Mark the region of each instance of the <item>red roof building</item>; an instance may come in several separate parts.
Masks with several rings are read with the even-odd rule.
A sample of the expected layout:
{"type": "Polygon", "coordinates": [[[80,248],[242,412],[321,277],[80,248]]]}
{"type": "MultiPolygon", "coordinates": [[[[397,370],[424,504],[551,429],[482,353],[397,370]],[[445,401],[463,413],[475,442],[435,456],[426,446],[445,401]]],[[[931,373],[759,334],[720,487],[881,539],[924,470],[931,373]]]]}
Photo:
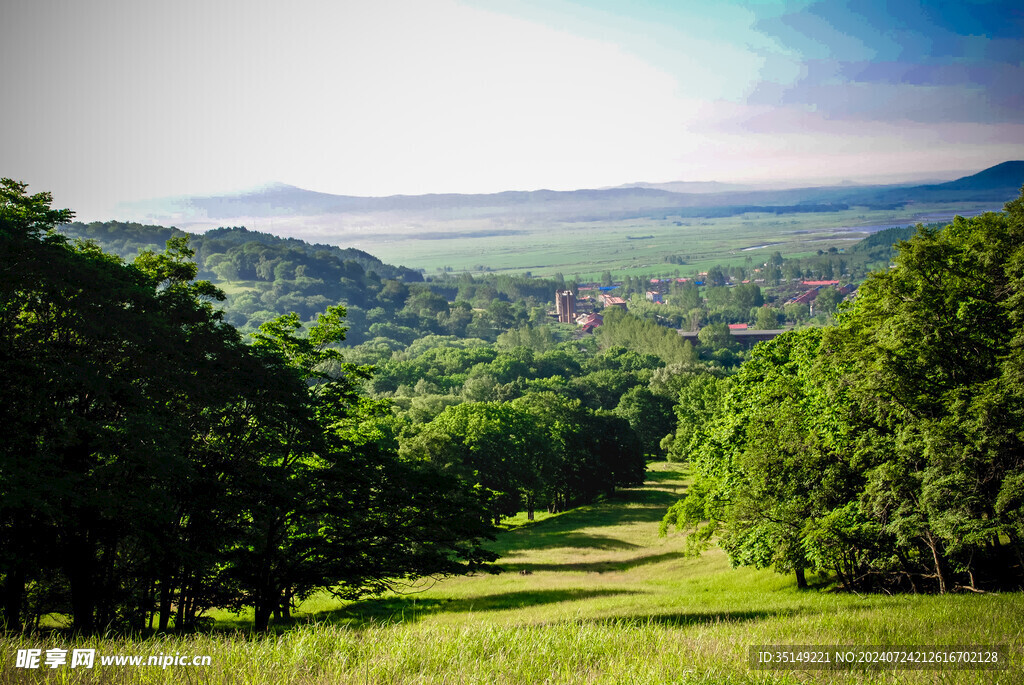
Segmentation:
{"type": "Polygon", "coordinates": [[[602,325],[603,321],[603,316],[597,313],[593,313],[588,315],[579,317],[577,322],[581,327],[583,333],[591,333],[598,326],[602,325]]]}
{"type": "Polygon", "coordinates": [[[789,303],[802,304],[808,304],[816,298],[820,287],[816,287],[809,290],[796,297],[792,298],[789,303]]]}

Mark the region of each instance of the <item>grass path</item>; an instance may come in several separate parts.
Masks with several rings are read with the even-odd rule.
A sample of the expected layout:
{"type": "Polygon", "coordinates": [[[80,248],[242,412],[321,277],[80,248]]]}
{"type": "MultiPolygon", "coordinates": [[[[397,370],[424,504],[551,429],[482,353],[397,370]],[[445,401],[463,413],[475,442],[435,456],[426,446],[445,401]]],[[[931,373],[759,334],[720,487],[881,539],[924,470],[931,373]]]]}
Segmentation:
{"type": "MultiPolygon", "coordinates": [[[[672,464],[654,464],[645,485],[606,502],[528,523],[516,519],[495,544],[504,573],[451,579],[404,594],[346,604],[322,597],[307,601],[297,613],[298,624],[270,637],[221,630],[214,634],[143,641],[123,640],[93,641],[100,654],[211,654],[213,666],[170,669],[100,666],[92,673],[65,669],[47,673],[14,669],[14,649],[31,644],[51,648],[61,639],[6,639],[0,657],[0,682],[365,683],[1024,683],[1024,598],[1020,594],[932,596],[861,596],[818,589],[798,592],[793,578],[751,569],[732,569],[718,549],[693,560],[683,555],[681,537],[658,538],[658,523],[667,506],[682,494],[682,474],[672,464]],[[1013,661],[1010,671],[756,671],[747,666],[749,646],[761,644],[878,645],[1009,645],[1013,661]]],[[[245,617],[219,616],[223,628],[246,627],[245,617]]]]}

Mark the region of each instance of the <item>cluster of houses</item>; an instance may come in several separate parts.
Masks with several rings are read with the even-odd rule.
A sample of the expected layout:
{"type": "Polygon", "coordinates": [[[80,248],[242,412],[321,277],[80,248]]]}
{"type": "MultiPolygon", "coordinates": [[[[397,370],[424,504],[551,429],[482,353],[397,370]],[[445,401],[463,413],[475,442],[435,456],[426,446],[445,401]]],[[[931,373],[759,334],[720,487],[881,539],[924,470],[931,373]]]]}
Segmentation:
{"type": "MultiPolygon", "coordinates": [[[[591,333],[595,328],[603,323],[603,316],[594,311],[594,299],[589,295],[580,297],[578,301],[572,290],[563,290],[555,292],[556,316],[560,323],[574,323],[579,326],[582,333],[591,333]]],[[[602,293],[601,298],[605,307],[614,306],[620,306],[625,310],[626,304],[625,299],[602,293]]]]}
{"type": "MultiPolygon", "coordinates": [[[[645,295],[647,300],[653,303],[662,304],[665,302],[664,297],[669,287],[673,283],[688,283],[691,279],[683,277],[684,278],[667,278],[663,279],[655,278],[650,278],[650,289],[646,291],[645,295]]],[[[699,286],[704,284],[704,280],[695,280],[694,283],[699,286]]],[[[698,278],[706,275],[706,273],[698,274],[698,278]]]]}
{"type": "MultiPolygon", "coordinates": [[[[579,286],[580,295],[579,299],[570,289],[555,292],[556,316],[559,322],[576,324],[587,334],[603,323],[603,316],[593,310],[598,299],[605,308],[616,307],[626,310],[627,304],[624,298],[610,294],[621,285],[599,286],[594,284],[579,286]],[[595,300],[590,291],[598,295],[595,300]]],[[[843,298],[857,291],[854,284],[839,285],[839,280],[804,280],[797,286],[801,291],[788,299],[786,303],[808,304],[813,307],[812,303],[824,287],[835,287],[843,298]]],[[[664,303],[664,298],[671,284],[690,282],[689,278],[650,278],[650,289],[646,291],[646,300],[655,303],[664,303]]],[[[752,343],[759,339],[767,339],[783,331],[748,331],[748,325],[744,323],[728,325],[732,334],[752,343]]],[[[704,280],[693,280],[699,286],[704,284],[704,280]]],[[[684,335],[696,335],[696,333],[680,333],[684,335]]],[[[743,284],[751,282],[744,280],[743,284]]]]}

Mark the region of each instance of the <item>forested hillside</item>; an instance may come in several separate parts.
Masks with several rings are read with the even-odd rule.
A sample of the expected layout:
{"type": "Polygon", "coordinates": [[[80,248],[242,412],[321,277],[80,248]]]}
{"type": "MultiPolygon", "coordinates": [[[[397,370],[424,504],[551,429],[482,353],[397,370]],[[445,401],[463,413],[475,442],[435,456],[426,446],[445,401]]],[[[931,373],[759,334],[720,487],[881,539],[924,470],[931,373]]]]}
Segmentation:
{"type": "Polygon", "coordinates": [[[190,234],[171,228],[114,222],[96,222],[88,224],[72,223],[60,227],[60,232],[70,238],[93,241],[102,249],[130,261],[145,250],[161,251],[170,237],[188,237],[200,278],[208,279],[225,289],[228,296],[221,306],[229,323],[247,332],[281,314],[296,312],[302,321],[310,322],[329,305],[345,304],[351,326],[349,345],[379,337],[393,347],[407,345],[418,337],[431,334],[494,339],[502,331],[531,322],[544,322],[544,311],[535,309],[550,300],[556,287],[563,287],[565,282],[504,275],[478,282],[467,275],[425,285],[421,272],[387,264],[360,250],[313,244],[236,227],[215,229],[203,234],[190,234]]]}
{"type": "Polygon", "coordinates": [[[422,276],[414,270],[385,264],[372,255],[356,249],[309,243],[292,238],[284,238],[239,227],[222,227],[199,234],[187,233],[176,228],[113,221],[88,223],[71,222],[61,226],[60,232],[69,237],[95,241],[103,250],[116,254],[129,261],[145,250],[161,251],[171,237],[188,236],[201,277],[225,280],[275,280],[269,277],[280,267],[280,275],[293,276],[299,267],[314,271],[307,275],[311,278],[342,277],[344,262],[356,262],[366,271],[375,271],[380,278],[393,278],[410,281],[422,281],[422,276]]]}

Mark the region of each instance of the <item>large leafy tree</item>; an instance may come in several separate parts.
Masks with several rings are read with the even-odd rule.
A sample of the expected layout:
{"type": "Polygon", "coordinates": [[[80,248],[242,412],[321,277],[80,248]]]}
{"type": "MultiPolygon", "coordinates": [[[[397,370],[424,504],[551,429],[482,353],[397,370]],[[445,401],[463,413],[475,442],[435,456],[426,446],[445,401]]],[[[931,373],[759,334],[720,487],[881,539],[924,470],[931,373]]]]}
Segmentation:
{"type": "Polygon", "coordinates": [[[13,437],[3,448],[4,529],[10,539],[11,565],[5,570],[8,620],[17,624],[25,581],[31,580],[33,553],[25,553],[29,534],[47,542],[54,551],[44,564],[61,570],[70,588],[70,610],[80,631],[115,622],[137,623],[139,601],[146,592],[150,569],[157,563],[157,532],[166,529],[167,511],[173,511],[173,483],[184,477],[187,450],[178,449],[187,441],[176,406],[183,393],[194,386],[192,331],[215,320],[197,298],[213,294],[206,284],[183,290],[179,285],[191,276],[175,269],[175,258],[151,260],[147,269],[131,267],[87,244],[71,245],[52,230],[70,214],[49,209],[49,195],[26,196],[25,186],[5,179],[0,214],[5,269],[3,280],[2,387],[4,420],[13,437]]]}
{"type": "MultiPolygon", "coordinates": [[[[680,415],[687,418],[706,405],[715,409],[709,427],[699,430],[691,429],[688,454],[696,479],[689,496],[670,510],[663,524],[694,529],[694,549],[701,549],[717,533],[733,564],[773,567],[780,572],[794,572],[799,586],[806,586],[805,570],[816,566],[805,543],[806,530],[835,506],[843,504],[850,493],[851,472],[847,465],[848,444],[841,426],[829,421],[831,400],[821,392],[823,372],[819,367],[820,328],[788,334],[756,347],[752,356],[724,387],[728,390],[711,405],[702,394],[684,394],[694,407],[680,415]]],[[[694,382],[687,389],[704,392],[715,386],[694,382]]]]}
{"type": "Polygon", "coordinates": [[[921,227],[909,241],[900,244],[896,269],[871,277],[860,290],[856,307],[827,338],[852,365],[848,381],[872,426],[891,435],[895,448],[866,464],[868,480],[864,502],[909,547],[921,549],[942,591],[950,590],[959,577],[975,587],[978,573],[991,576],[1000,565],[1000,536],[1008,536],[1019,555],[1020,538],[1012,523],[1020,508],[1015,489],[1024,464],[1020,428],[1022,424],[1020,361],[1022,266],[1024,262],[1024,216],[1021,199],[1009,203],[1004,213],[989,213],[970,219],[959,218],[942,230],[921,227]]]}
{"type": "Polygon", "coordinates": [[[549,390],[526,395],[514,401],[512,405],[527,412],[544,436],[544,441],[550,451],[541,474],[544,502],[550,511],[561,511],[568,507],[592,501],[600,495],[610,495],[620,486],[628,487],[643,483],[645,464],[640,440],[625,419],[605,411],[591,411],[578,400],[568,399],[549,390]]]}
{"type": "Polygon", "coordinates": [[[623,394],[618,405],[615,409],[615,414],[627,420],[640,441],[644,455],[662,456],[662,442],[666,436],[673,432],[675,418],[671,399],[654,393],[646,387],[634,387],[623,394]]]}
{"type": "Polygon", "coordinates": [[[42,346],[54,336],[59,311],[43,301],[48,291],[57,290],[56,280],[66,256],[65,240],[54,233],[54,227],[73,218],[69,210],[53,210],[49,193],[26,194],[27,185],[4,178],[0,183],[0,357],[0,416],[6,435],[0,450],[0,576],[2,580],[4,620],[14,628],[21,624],[26,582],[36,576],[43,561],[37,551],[43,544],[55,542],[48,523],[52,485],[47,478],[50,468],[40,460],[44,440],[57,429],[59,418],[42,391],[46,380],[37,364],[42,361],[42,346]],[[49,279],[40,278],[41,273],[48,273],[49,279]]]}

